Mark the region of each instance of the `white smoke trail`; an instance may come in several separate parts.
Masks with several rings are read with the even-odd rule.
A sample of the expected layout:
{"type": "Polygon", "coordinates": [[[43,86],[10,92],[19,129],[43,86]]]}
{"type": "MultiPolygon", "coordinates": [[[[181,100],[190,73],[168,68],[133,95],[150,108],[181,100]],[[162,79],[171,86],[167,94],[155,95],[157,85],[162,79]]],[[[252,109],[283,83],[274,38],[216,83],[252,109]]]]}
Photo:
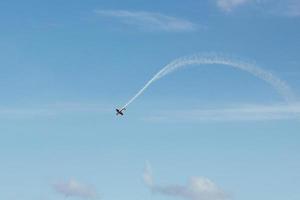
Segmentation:
{"type": "Polygon", "coordinates": [[[122,108],[126,108],[130,104],[146,90],[153,82],[174,71],[183,67],[196,64],[199,65],[216,64],[228,66],[245,71],[255,76],[271,85],[287,102],[293,101],[294,96],[291,90],[287,84],[283,81],[269,72],[260,68],[254,64],[249,63],[241,61],[218,55],[203,55],[195,54],[197,55],[188,56],[177,59],[168,64],[164,67],[157,73],[131,98],[122,108]]]}

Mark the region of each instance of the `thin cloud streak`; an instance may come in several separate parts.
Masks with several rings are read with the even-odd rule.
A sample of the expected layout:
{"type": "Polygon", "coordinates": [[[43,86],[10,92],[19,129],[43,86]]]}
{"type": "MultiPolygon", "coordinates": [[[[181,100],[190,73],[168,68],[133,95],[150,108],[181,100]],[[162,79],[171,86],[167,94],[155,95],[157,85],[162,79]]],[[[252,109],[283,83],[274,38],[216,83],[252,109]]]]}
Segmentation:
{"type": "Polygon", "coordinates": [[[207,109],[185,110],[181,110],[161,111],[155,114],[151,117],[144,118],[146,121],[161,122],[173,122],[186,121],[190,122],[205,121],[258,121],[281,120],[300,120],[300,103],[296,103],[292,104],[283,105],[285,104],[275,105],[244,105],[226,108],[207,109]]]}
{"type": "Polygon", "coordinates": [[[118,20],[122,23],[128,25],[134,26],[141,30],[156,31],[179,32],[186,32],[193,31],[197,29],[197,25],[188,20],[166,15],[160,13],[140,11],[117,10],[96,10],[94,11],[98,16],[113,18],[118,20]]]}
{"type": "Polygon", "coordinates": [[[99,113],[101,114],[111,112],[112,109],[108,109],[109,106],[104,106],[103,104],[83,103],[79,103],[65,102],[63,103],[59,103],[44,105],[37,106],[19,107],[0,107],[0,118],[17,119],[41,117],[49,117],[61,115],[65,114],[88,113],[99,113]]]}

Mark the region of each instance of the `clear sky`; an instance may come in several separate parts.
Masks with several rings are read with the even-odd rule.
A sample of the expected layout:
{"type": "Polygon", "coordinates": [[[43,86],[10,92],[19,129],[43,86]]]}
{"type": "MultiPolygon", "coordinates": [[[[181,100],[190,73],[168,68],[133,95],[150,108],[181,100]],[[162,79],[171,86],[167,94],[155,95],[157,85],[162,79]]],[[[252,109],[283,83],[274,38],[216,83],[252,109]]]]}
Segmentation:
{"type": "Polygon", "coordinates": [[[0,2],[0,135],[0,199],[15,200],[61,200],[65,199],[144,200],[178,199],[189,200],[257,199],[288,200],[300,200],[300,107],[299,101],[300,86],[300,0],[196,0],[176,1],[112,0],[108,1],[94,0],[77,1],[41,0],[11,0],[0,2]],[[255,65],[281,79],[291,90],[295,97],[289,102],[271,85],[247,72],[226,66],[214,64],[188,67],[177,71],[155,82],[126,109],[124,117],[116,117],[114,109],[123,105],[159,70],[174,59],[197,53],[213,53],[255,65]]]}

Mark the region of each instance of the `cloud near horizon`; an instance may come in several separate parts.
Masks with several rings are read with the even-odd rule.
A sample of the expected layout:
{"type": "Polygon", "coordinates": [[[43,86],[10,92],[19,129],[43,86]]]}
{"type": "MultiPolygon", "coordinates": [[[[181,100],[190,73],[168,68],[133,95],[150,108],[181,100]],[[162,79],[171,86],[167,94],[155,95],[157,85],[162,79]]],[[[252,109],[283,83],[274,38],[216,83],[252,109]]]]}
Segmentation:
{"type": "Polygon", "coordinates": [[[113,18],[124,24],[132,26],[142,30],[153,31],[179,32],[186,32],[193,31],[197,29],[197,25],[192,22],[188,20],[175,17],[166,15],[160,13],[152,12],[140,11],[118,10],[95,10],[94,12],[98,15],[104,17],[113,18]]]}
{"type": "Polygon", "coordinates": [[[56,192],[66,197],[77,197],[87,199],[91,199],[96,197],[97,195],[96,191],[92,187],[81,183],[75,180],[71,180],[73,179],[70,180],[66,182],[60,182],[53,184],[53,187],[56,192]]]}
{"type": "Polygon", "coordinates": [[[222,190],[213,182],[207,178],[203,177],[191,177],[186,185],[176,185],[178,184],[163,185],[165,186],[154,184],[150,165],[147,161],[143,176],[144,182],[149,189],[154,193],[168,196],[179,197],[188,200],[224,200],[229,198],[229,195],[222,190]]]}

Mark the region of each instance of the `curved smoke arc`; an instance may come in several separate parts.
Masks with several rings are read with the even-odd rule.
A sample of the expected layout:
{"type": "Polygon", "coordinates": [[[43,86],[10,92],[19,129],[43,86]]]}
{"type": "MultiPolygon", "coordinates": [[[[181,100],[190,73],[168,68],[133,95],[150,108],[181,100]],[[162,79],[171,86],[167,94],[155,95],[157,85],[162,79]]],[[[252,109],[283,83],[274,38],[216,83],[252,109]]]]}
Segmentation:
{"type": "Polygon", "coordinates": [[[201,65],[216,64],[223,65],[235,68],[247,72],[264,81],[273,87],[284,99],[288,103],[294,100],[294,96],[292,91],[288,85],[282,80],[271,73],[259,67],[254,64],[241,61],[218,55],[205,55],[195,54],[197,55],[188,56],[179,58],[171,62],[164,67],[157,73],[137,92],[122,108],[126,108],[148,88],[152,83],[161,78],[173,72],[178,69],[192,65],[201,65]]]}

